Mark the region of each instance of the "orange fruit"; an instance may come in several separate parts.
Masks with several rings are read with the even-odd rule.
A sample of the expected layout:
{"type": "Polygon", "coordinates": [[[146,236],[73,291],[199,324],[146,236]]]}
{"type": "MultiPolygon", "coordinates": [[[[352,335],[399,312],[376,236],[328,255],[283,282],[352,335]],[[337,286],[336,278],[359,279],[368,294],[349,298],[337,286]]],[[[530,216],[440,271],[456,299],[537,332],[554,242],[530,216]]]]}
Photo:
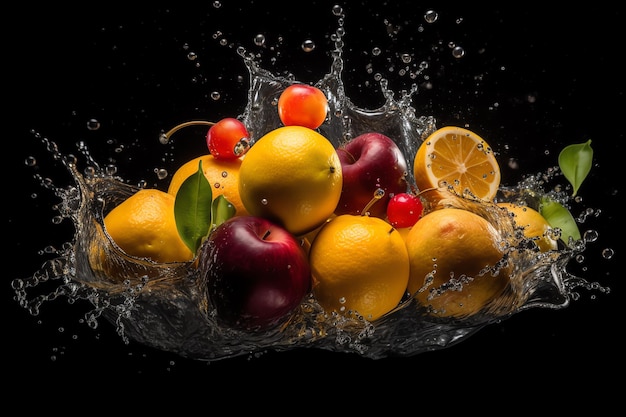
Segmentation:
{"type": "Polygon", "coordinates": [[[369,321],[375,321],[398,306],[406,292],[409,275],[409,259],[403,236],[388,223],[379,217],[344,214],[334,218],[324,225],[314,238],[310,249],[309,256],[313,280],[313,293],[318,302],[326,311],[349,315],[358,314],[369,321]]]}
{"type": "Polygon", "coordinates": [[[554,239],[551,233],[552,228],[545,218],[537,211],[530,207],[507,202],[499,202],[498,206],[505,208],[510,212],[516,225],[521,228],[525,237],[534,241],[540,251],[544,252],[558,249],[558,240],[554,239]]]}
{"type": "Polygon", "coordinates": [[[509,280],[508,266],[498,267],[505,254],[499,231],[484,218],[470,211],[456,208],[442,208],[425,214],[411,229],[406,238],[406,243],[410,265],[410,276],[408,284],[408,290],[420,304],[428,308],[431,314],[442,317],[463,317],[475,314],[496,297],[507,287],[509,280]]]}
{"type": "Polygon", "coordinates": [[[113,241],[126,253],[135,257],[148,258],[158,263],[183,262],[191,260],[194,255],[181,239],[176,226],[174,212],[174,196],[165,192],[155,189],[143,189],[136,192],[114,208],[105,216],[104,221],[105,230],[113,241]]]}
{"type": "MultiPolygon", "coordinates": [[[[414,162],[414,174],[416,185],[420,191],[442,188],[449,188],[459,195],[465,195],[466,190],[479,199],[490,201],[494,198],[499,188],[501,176],[499,165],[490,146],[477,134],[471,131],[460,127],[449,126],[438,129],[428,136],[418,149],[414,162]]],[[[428,199],[436,199],[441,197],[440,193],[428,191],[422,195],[428,199]]]]}
{"type": "Polygon", "coordinates": [[[207,154],[202,156],[192,159],[179,167],[172,177],[167,192],[172,195],[175,196],[183,182],[190,176],[198,171],[198,167],[199,161],[202,161],[202,167],[205,177],[212,186],[213,199],[222,194],[236,209],[236,215],[247,215],[248,213],[240,198],[238,186],[239,180],[239,172],[242,162],[241,158],[229,160],[217,159],[212,154],[207,154]]]}
{"type": "Polygon", "coordinates": [[[332,216],[340,198],[343,181],[341,163],[334,147],[329,140],[314,130],[300,126],[286,126],[272,130],[254,142],[243,159],[239,173],[239,194],[244,205],[250,214],[270,219],[281,225],[294,235],[302,235],[315,229],[332,216]]]}

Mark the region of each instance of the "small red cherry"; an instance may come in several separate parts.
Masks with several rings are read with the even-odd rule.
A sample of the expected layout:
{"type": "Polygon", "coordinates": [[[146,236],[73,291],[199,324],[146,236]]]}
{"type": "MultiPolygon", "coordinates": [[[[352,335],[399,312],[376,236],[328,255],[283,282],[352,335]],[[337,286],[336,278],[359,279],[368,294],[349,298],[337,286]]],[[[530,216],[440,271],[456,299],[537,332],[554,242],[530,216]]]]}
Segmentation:
{"type": "Polygon", "coordinates": [[[241,157],[250,148],[249,138],[249,134],[244,124],[239,120],[235,118],[224,118],[219,121],[209,128],[206,139],[209,152],[217,159],[235,159],[241,157]]]}
{"type": "Polygon", "coordinates": [[[408,193],[398,193],[391,198],[387,206],[387,217],[390,224],[396,228],[412,227],[421,217],[423,212],[423,205],[421,199],[416,195],[408,193]]]}
{"type": "Polygon", "coordinates": [[[316,129],[325,121],[328,110],[328,102],[326,97],[322,91],[318,88],[307,84],[292,84],[285,89],[280,96],[277,105],[279,117],[285,126],[302,126],[312,129],[316,129]]]}

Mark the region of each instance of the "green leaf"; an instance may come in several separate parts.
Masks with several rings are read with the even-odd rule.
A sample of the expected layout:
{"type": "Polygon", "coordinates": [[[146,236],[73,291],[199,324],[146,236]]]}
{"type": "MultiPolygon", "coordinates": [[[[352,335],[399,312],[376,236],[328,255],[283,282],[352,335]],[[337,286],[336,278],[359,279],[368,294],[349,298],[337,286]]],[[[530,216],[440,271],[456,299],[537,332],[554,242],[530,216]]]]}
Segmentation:
{"type": "Polygon", "coordinates": [[[566,179],[569,181],[573,188],[572,196],[575,196],[580,186],[589,173],[592,167],[593,151],[590,145],[592,140],[588,140],[587,142],[579,144],[572,144],[565,147],[560,153],[558,159],[558,164],[566,179]]]}
{"type": "Polygon", "coordinates": [[[212,215],[213,223],[212,227],[214,228],[218,226],[227,220],[235,215],[236,209],[233,204],[226,199],[223,195],[219,195],[213,200],[212,205],[212,215]]]}
{"type": "Polygon", "coordinates": [[[203,239],[207,236],[211,225],[212,215],[211,207],[212,203],[212,193],[211,186],[203,173],[202,165],[202,161],[199,161],[198,171],[187,178],[181,185],[176,195],[174,209],[176,225],[179,234],[182,240],[193,253],[196,253],[201,244],[203,239]]]}
{"type": "Polygon", "coordinates": [[[565,244],[569,246],[569,238],[572,237],[576,242],[582,238],[576,222],[569,210],[564,206],[558,202],[545,197],[541,199],[539,207],[539,212],[547,221],[552,228],[559,228],[561,231],[561,239],[565,244]]]}

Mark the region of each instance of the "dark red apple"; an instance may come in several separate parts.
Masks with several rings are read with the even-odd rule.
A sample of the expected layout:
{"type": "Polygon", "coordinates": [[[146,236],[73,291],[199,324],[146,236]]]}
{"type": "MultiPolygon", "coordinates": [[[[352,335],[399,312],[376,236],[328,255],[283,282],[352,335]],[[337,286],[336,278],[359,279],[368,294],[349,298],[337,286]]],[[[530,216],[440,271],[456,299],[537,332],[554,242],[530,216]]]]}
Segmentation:
{"type": "Polygon", "coordinates": [[[407,191],[406,175],[408,169],[406,159],[396,143],[387,136],[379,133],[370,132],[358,136],[337,148],[337,152],[342,165],[343,181],[342,193],[335,214],[361,214],[363,210],[372,199],[377,189],[382,189],[386,192],[382,198],[370,207],[369,212],[371,216],[385,218],[387,205],[391,197],[395,194],[407,191]]]}
{"type": "Polygon", "coordinates": [[[228,326],[249,330],[262,330],[278,324],[285,320],[299,305],[311,288],[311,273],[307,256],[299,240],[285,229],[266,219],[255,216],[235,216],[219,225],[209,236],[201,249],[200,260],[201,275],[205,280],[210,305],[216,309],[217,319],[228,326]]]}

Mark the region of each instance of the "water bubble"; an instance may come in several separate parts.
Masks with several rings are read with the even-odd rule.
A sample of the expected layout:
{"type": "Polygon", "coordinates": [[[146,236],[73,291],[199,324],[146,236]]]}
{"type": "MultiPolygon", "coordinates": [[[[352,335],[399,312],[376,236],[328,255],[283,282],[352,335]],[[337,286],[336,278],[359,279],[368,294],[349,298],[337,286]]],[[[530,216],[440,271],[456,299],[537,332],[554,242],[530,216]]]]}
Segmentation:
{"type": "Polygon", "coordinates": [[[154,171],[156,174],[158,179],[161,180],[165,179],[168,175],[168,171],[166,169],[160,168],[155,168],[154,171]]]}
{"type": "Polygon", "coordinates": [[[312,52],[315,48],[316,45],[315,45],[314,41],[310,40],[306,40],[302,43],[301,47],[304,52],[312,52]]]}
{"type": "Polygon", "coordinates": [[[428,10],[424,15],[424,19],[427,23],[431,23],[431,24],[437,21],[438,17],[438,13],[436,11],[432,10],[428,10]]]}
{"type": "Polygon", "coordinates": [[[452,49],[452,53],[453,57],[458,59],[463,57],[465,55],[465,51],[462,47],[458,46],[456,46],[452,49]]]}
{"type": "Polygon", "coordinates": [[[90,119],[87,123],[87,129],[93,131],[98,130],[100,127],[101,126],[99,121],[95,119],[90,119]]]}
{"type": "Polygon", "coordinates": [[[187,55],[187,59],[191,61],[193,61],[197,59],[197,54],[194,52],[189,52],[187,55]]]}
{"type": "Polygon", "coordinates": [[[30,156],[26,158],[24,162],[25,162],[25,165],[32,167],[36,165],[37,163],[36,158],[32,156],[30,156]]]}
{"type": "Polygon", "coordinates": [[[221,8],[222,4],[221,2],[216,0],[217,1],[213,1],[212,6],[213,4],[213,7],[217,9],[220,8],[221,8]]]}
{"type": "Polygon", "coordinates": [[[265,43],[266,39],[264,35],[262,34],[257,34],[254,39],[254,44],[258,46],[263,46],[265,43]]]}
{"type": "Polygon", "coordinates": [[[589,230],[585,232],[583,236],[584,241],[588,243],[596,241],[598,238],[598,232],[594,230],[589,230]]]}
{"type": "Polygon", "coordinates": [[[211,99],[215,101],[219,100],[221,97],[220,93],[216,91],[212,91],[210,95],[211,99]]]}
{"type": "Polygon", "coordinates": [[[607,260],[612,258],[614,255],[614,250],[611,248],[605,248],[602,252],[602,254],[603,258],[607,259],[607,260]]]}
{"type": "Polygon", "coordinates": [[[261,204],[263,205],[267,205],[268,204],[268,200],[266,198],[262,198],[261,200],[261,204]]]}

